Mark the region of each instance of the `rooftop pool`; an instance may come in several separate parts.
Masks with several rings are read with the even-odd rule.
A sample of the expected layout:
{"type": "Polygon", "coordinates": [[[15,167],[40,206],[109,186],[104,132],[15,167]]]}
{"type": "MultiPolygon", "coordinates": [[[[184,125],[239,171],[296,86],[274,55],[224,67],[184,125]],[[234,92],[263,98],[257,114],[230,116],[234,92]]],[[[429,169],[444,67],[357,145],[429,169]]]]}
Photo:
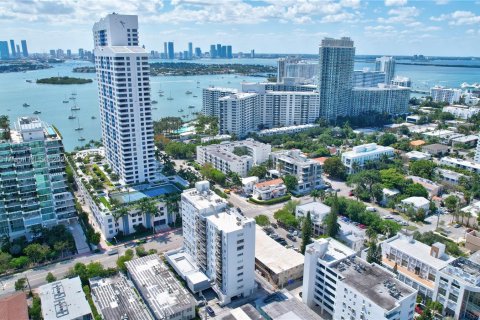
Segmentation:
{"type": "Polygon", "coordinates": [[[157,197],[166,194],[181,192],[181,190],[172,184],[162,184],[164,185],[152,186],[154,187],[141,188],[135,189],[131,191],[127,191],[115,193],[110,195],[110,197],[117,200],[121,203],[128,203],[136,201],[146,197],[157,197]]]}

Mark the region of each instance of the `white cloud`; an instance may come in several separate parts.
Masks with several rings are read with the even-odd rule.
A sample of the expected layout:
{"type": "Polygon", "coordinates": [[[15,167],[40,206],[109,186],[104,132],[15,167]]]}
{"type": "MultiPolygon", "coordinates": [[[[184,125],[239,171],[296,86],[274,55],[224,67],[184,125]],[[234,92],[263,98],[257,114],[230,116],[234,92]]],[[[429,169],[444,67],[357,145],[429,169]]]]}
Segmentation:
{"type": "Polygon", "coordinates": [[[402,6],[406,5],[408,1],[406,0],[385,0],[385,5],[388,6],[402,6]]]}
{"type": "Polygon", "coordinates": [[[377,18],[378,22],[383,23],[391,24],[394,23],[407,24],[416,22],[415,21],[415,17],[419,16],[420,12],[420,10],[415,7],[402,7],[398,8],[390,9],[388,12],[389,17],[385,18],[377,18]]]}
{"type": "Polygon", "coordinates": [[[450,14],[443,14],[437,17],[430,17],[430,20],[435,21],[448,21],[448,24],[458,26],[467,25],[480,24],[480,16],[476,15],[476,14],[470,11],[456,11],[450,14]]]}
{"type": "Polygon", "coordinates": [[[444,5],[449,3],[449,0],[437,0],[434,2],[438,5],[444,5]]]}

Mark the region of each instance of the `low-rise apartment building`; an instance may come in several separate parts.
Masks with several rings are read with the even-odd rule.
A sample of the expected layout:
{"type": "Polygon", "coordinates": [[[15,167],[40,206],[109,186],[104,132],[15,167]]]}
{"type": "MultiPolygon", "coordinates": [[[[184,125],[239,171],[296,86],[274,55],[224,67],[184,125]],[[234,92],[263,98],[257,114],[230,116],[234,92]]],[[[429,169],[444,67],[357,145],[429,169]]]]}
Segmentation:
{"type": "Polygon", "coordinates": [[[466,160],[456,158],[448,157],[444,157],[440,159],[440,164],[453,167],[470,171],[476,173],[480,173],[480,163],[478,163],[466,160]]]}
{"type": "Polygon", "coordinates": [[[266,181],[255,184],[253,188],[253,198],[260,200],[268,200],[284,196],[287,194],[287,189],[282,179],[274,179],[272,180],[266,181]]]}
{"type": "Polygon", "coordinates": [[[384,157],[389,158],[394,157],[394,149],[390,147],[381,146],[374,143],[355,146],[351,151],[344,152],[341,156],[342,163],[346,166],[349,173],[355,172],[359,170],[364,166],[366,162],[371,162],[378,161],[384,157]]]}
{"type": "Polygon", "coordinates": [[[314,189],[318,189],[323,187],[322,171],[322,167],[319,162],[309,158],[299,150],[293,149],[295,150],[284,150],[271,153],[270,157],[274,168],[276,168],[282,176],[287,175],[292,175],[296,177],[298,184],[294,192],[300,194],[304,194],[314,189]]]}
{"type": "Polygon", "coordinates": [[[197,146],[197,154],[196,161],[201,165],[209,163],[215,168],[226,174],[233,172],[237,173],[242,177],[246,177],[251,168],[268,160],[269,155],[271,151],[271,146],[251,139],[246,139],[246,140],[230,142],[223,142],[219,144],[204,146],[197,146]]]}
{"type": "Polygon", "coordinates": [[[441,194],[443,190],[443,186],[431,180],[427,179],[417,176],[406,176],[405,179],[410,180],[412,180],[414,184],[415,183],[422,185],[427,191],[430,197],[437,196],[441,194]]]}

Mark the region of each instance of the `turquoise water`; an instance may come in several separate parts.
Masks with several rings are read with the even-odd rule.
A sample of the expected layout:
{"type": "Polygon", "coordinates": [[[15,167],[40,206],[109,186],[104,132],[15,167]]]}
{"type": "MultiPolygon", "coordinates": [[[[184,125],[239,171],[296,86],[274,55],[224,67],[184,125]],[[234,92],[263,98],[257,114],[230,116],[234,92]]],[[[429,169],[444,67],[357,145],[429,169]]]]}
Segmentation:
{"type": "Polygon", "coordinates": [[[137,201],[148,196],[149,197],[157,197],[161,195],[179,192],[181,191],[173,184],[166,184],[159,186],[142,190],[137,190],[128,192],[117,193],[111,196],[118,200],[122,203],[128,203],[132,202],[137,201]]]}
{"type": "MultiPolygon", "coordinates": [[[[7,114],[12,120],[24,115],[31,115],[36,110],[41,112],[41,119],[56,126],[62,134],[66,150],[70,151],[92,139],[98,140],[101,136],[96,85],[95,81],[89,84],[67,86],[39,84],[34,83],[37,78],[56,76],[74,76],[94,79],[94,74],[72,73],[73,67],[90,66],[90,62],[74,61],[68,61],[62,64],[54,65],[54,68],[23,73],[6,73],[0,74],[0,114],[7,114]],[[69,97],[72,92],[76,92],[77,104],[81,110],[73,112],[78,118],[74,120],[68,120],[72,100],[67,105],[61,102],[69,97]],[[84,130],[79,132],[74,129],[80,125],[84,130]],[[31,104],[29,108],[22,107],[23,103],[31,104]],[[84,142],[77,141],[81,137],[85,138],[84,142]],[[25,82],[32,79],[32,83],[25,82]]],[[[216,86],[240,88],[242,81],[255,82],[265,80],[264,78],[229,75],[208,75],[183,77],[169,76],[151,77],[152,100],[157,100],[159,104],[151,105],[155,108],[152,112],[154,120],[167,116],[183,116],[186,121],[193,117],[192,113],[201,109],[202,101],[202,89],[212,85],[216,86]],[[164,90],[164,97],[159,97],[158,90],[164,90]],[[188,90],[192,91],[191,96],[184,93],[188,90]],[[175,100],[166,100],[170,94],[175,100]]],[[[480,74],[479,69],[424,66],[397,65],[397,75],[411,77],[414,87],[425,90],[436,84],[454,87],[459,87],[462,82],[480,82],[480,74]]],[[[271,59],[252,59],[218,60],[205,59],[192,62],[205,63],[237,63],[275,65],[277,60],[271,59]]],[[[355,63],[355,69],[366,67],[373,68],[373,63],[355,63]]],[[[151,60],[154,62],[163,60],[151,60]]]]}

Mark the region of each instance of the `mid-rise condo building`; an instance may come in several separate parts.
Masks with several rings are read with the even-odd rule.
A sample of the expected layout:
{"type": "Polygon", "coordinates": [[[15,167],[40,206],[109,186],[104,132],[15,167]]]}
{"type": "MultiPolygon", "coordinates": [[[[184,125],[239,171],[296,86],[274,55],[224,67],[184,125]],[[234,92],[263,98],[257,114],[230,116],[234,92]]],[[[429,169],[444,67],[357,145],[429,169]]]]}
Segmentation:
{"type": "Polygon", "coordinates": [[[219,99],[226,96],[237,93],[239,91],[236,89],[230,88],[211,87],[203,89],[203,93],[202,98],[203,96],[202,112],[204,115],[211,116],[219,117],[219,109],[220,111],[219,103],[219,99]]]}
{"type": "Polygon", "coordinates": [[[342,163],[347,167],[349,173],[355,172],[361,169],[365,164],[367,162],[379,161],[383,157],[390,158],[394,156],[394,148],[390,147],[381,146],[374,143],[355,146],[351,151],[344,152],[341,156],[342,163]]]}
{"type": "Polygon", "coordinates": [[[378,87],[356,87],[352,89],[351,115],[359,115],[370,112],[375,112],[380,114],[399,115],[408,113],[408,104],[410,96],[410,90],[407,88],[383,85],[378,87]]]}
{"type": "Polygon", "coordinates": [[[15,123],[13,128],[0,133],[0,235],[7,235],[12,238],[27,235],[33,226],[40,226],[47,227],[76,218],[73,195],[69,191],[66,181],[64,151],[61,136],[54,127],[43,122],[37,117],[20,117],[15,123]]]}
{"type": "Polygon", "coordinates": [[[219,128],[220,134],[233,134],[239,137],[245,137],[251,132],[257,131],[261,122],[260,120],[261,110],[257,107],[259,106],[260,96],[255,93],[245,93],[237,93],[226,96],[219,99],[219,128]]]}
{"type": "Polygon", "coordinates": [[[113,13],[108,15],[93,26],[95,66],[97,76],[102,135],[102,141],[106,151],[106,157],[111,167],[119,176],[122,183],[131,184],[155,180],[155,163],[153,133],[153,122],[151,110],[148,55],[144,48],[139,46],[138,27],[138,17],[133,15],[121,15],[113,13]]]}
{"type": "Polygon", "coordinates": [[[395,76],[395,60],[393,57],[389,56],[382,56],[384,57],[377,58],[375,62],[375,70],[378,71],[385,73],[385,78],[384,83],[389,85],[394,78],[395,76]]]}
{"type": "Polygon", "coordinates": [[[353,87],[377,87],[379,83],[380,84],[385,82],[385,73],[380,71],[372,71],[368,69],[363,69],[365,70],[355,70],[353,74],[354,78],[353,83],[353,87]]]}
{"type": "Polygon", "coordinates": [[[430,89],[430,95],[432,98],[434,102],[446,102],[450,104],[452,104],[459,101],[463,90],[459,89],[448,88],[441,86],[435,86],[430,89]]]}

